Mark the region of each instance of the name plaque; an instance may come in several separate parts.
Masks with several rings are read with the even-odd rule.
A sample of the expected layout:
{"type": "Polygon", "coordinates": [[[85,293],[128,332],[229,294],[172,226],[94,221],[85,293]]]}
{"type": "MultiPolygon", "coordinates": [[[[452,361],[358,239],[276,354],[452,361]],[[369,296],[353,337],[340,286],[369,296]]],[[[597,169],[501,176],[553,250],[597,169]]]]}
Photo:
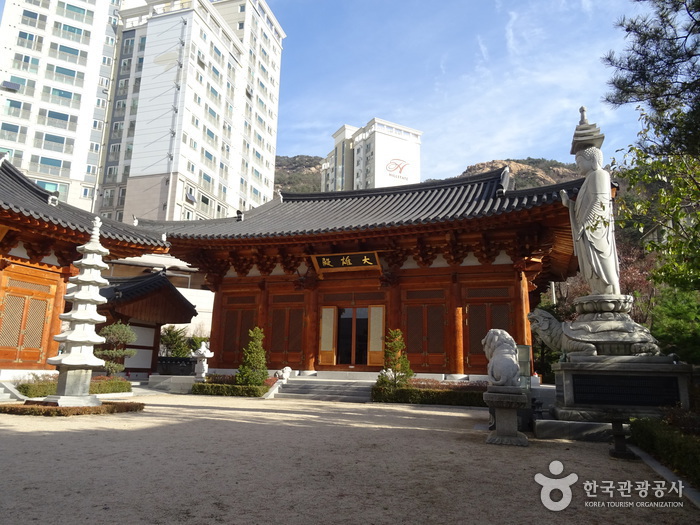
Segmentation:
{"type": "Polygon", "coordinates": [[[362,270],[376,270],[381,272],[381,266],[377,252],[356,252],[352,253],[332,254],[312,255],[311,258],[317,272],[321,278],[325,272],[355,271],[362,270]]]}
{"type": "Polygon", "coordinates": [[[625,406],[673,406],[680,402],[679,386],[677,377],[666,377],[623,375],[591,374],[572,374],[574,398],[576,404],[620,405],[625,406]]]}

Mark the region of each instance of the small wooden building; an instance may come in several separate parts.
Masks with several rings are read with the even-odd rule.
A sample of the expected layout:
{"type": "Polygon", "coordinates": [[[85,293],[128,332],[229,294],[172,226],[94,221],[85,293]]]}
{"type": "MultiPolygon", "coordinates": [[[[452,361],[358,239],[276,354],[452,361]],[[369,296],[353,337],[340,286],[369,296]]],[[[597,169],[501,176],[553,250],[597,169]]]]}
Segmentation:
{"type": "Polygon", "coordinates": [[[98,312],[106,317],[106,322],[98,327],[98,331],[104,326],[119,321],[130,326],[137,336],[136,341],[127,348],[136,350],[136,355],[125,359],[125,373],[149,374],[157,371],[161,327],[166,324],[179,324],[190,323],[193,317],[197,315],[197,310],[177,289],[169,280],[164,271],[148,273],[133,277],[108,277],[110,286],[101,289],[99,293],[109,301],[98,308],[98,312]]]}
{"type": "Polygon", "coordinates": [[[412,367],[417,372],[443,374],[484,374],[487,365],[480,342],[490,328],[504,328],[521,344],[530,345],[529,311],[531,294],[543,291],[549,282],[563,280],[577,271],[568,214],[559,197],[561,188],[574,195],[583,181],[514,191],[507,168],[476,176],[401,187],[318,194],[285,194],[234,219],[165,223],[142,221],[142,226],[168,234],[171,254],[206,272],[208,284],[216,292],[212,330],[210,366],[217,369],[237,369],[250,327],[263,326],[269,368],[291,367],[299,370],[378,371],[383,363],[383,342],[389,327],[403,330],[412,367]]]}
{"type": "MultiPolygon", "coordinates": [[[[94,216],[90,213],[58,201],[57,197],[41,188],[28,179],[5,159],[0,158],[0,378],[9,378],[16,371],[55,369],[46,364],[46,358],[58,355],[58,344],[52,337],[61,332],[61,322],[58,316],[64,311],[64,298],[68,278],[78,272],[72,263],[82,257],[76,248],[89,240],[94,216]]],[[[105,219],[101,228],[101,242],[110,252],[109,258],[121,258],[149,253],[166,253],[168,246],[163,237],[144,229],[105,219]]]]}

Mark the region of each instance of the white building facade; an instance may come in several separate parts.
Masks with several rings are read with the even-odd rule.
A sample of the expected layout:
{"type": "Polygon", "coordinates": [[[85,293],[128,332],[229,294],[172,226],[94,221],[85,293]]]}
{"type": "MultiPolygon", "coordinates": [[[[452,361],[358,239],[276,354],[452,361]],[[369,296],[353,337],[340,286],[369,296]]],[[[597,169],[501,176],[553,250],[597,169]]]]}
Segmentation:
{"type": "Polygon", "coordinates": [[[344,191],[357,189],[378,188],[420,183],[420,148],[422,132],[380,119],[374,118],[366,126],[359,128],[344,124],[333,136],[335,143],[334,149],[327,156],[322,166],[322,187],[324,191],[344,191]]]}
{"type": "Polygon", "coordinates": [[[191,220],[232,216],[273,198],[281,51],[285,34],[264,0],[19,0],[5,3],[0,34],[3,53],[0,57],[0,152],[42,187],[59,193],[59,199],[117,220],[133,221],[132,216],[161,220],[191,220]]]}
{"type": "Polygon", "coordinates": [[[119,24],[118,11],[121,0],[19,0],[5,3],[0,31],[0,42],[3,52],[0,57],[0,153],[5,155],[30,178],[46,189],[58,192],[59,199],[87,210],[94,210],[108,101],[110,96],[112,69],[119,24]]]}
{"type": "Polygon", "coordinates": [[[283,31],[263,0],[176,1],[148,0],[128,2],[121,11],[123,27],[117,60],[100,209],[102,216],[128,221],[135,217],[162,220],[191,220],[227,217],[270,200],[273,195],[280,68],[283,31]]]}

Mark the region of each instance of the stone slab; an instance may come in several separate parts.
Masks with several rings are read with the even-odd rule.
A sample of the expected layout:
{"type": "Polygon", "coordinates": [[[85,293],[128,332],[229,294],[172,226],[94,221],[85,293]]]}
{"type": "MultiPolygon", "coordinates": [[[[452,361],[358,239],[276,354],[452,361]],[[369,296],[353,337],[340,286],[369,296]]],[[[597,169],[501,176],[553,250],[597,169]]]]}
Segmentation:
{"type": "MultiPolygon", "coordinates": [[[[583,441],[602,442],[609,442],[612,438],[612,425],[608,423],[555,420],[534,420],[533,433],[537,439],[563,439],[583,441]]],[[[629,425],[622,425],[627,430],[629,425]]]]}

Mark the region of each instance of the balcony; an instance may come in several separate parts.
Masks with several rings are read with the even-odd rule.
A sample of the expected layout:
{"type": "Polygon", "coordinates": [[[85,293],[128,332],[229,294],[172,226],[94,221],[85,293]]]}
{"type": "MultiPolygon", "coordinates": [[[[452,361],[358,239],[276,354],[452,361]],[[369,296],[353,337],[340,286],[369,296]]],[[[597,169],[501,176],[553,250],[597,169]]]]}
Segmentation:
{"type": "Polygon", "coordinates": [[[29,166],[29,170],[31,171],[58,176],[69,178],[70,176],[70,168],[58,167],[35,162],[30,162],[29,166]]]}
{"type": "Polygon", "coordinates": [[[55,49],[49,49],[49,56],[55,58],[68,62],[80,65],[86,65],[87,61],[87,57],[68,53],[62,52],[55,49]]]}
{"type": "Polygon", "coordinates": [[[4,109],[4,114],[7,115],[24,119],[28,119],[30,115],[30,110],[21,108],[5,106],[4,109]]]}
{"type": "Polygon", "coordinates": [[[25,71],[33,73],[38,73],[38,64],[33,64],[33,63],[20,60],[13,60],[12,64],[13,68],[21,71],[25,71]]]}
{"type": "Polygon", "coordinates": [[[90,36],[85,34],[80,34],[71,32],[56,28],[53,28],[53,35],[75,42],[86,44],[90,44],[90,36]]]}
{"type": "Polygon", "coordinates": [[[83,13],[79,13],[72,11],[66,9],[59,6],[56,10],[56,13],[62,16],[70,19],[88,24],[93,24],[93,16],[88,10],[83,13]]]}
{"type": "Polygon", "coordinates": [[[34,18],[23,15],[21,18],[21,24],[40,29],[44,30],[46,26],[45,15],[43,20],[37,19],[39,18],[34,18]]]}
{"type": "Polygon", "coordinates": [[[76,122],[73,122],[66,120],[57,119],[42,115],[38,115],[37,120],[38,124],[43,125],[51,126],[52,127],[74,131],[76,130],[77,126],[76,122]]]}
{"type": "Polygon", "coordinates": [[[0,130],[0,140],[5,140],[22,143],[26,143],[26,137],[27,137],[26,133],[21,133],[10,131],[4,130],[0,130]]]}
{"type": "Polygon", "coordinates": [[[43,41],[39,39],[31,40],[26,39],[18,37],[17,44],[19,47],[23,47],[30,50],[38,51],[42,51],[43,45],[43,41]]]}
{"type": "Polygon", "coordinates": [[[46,71],[46,78],[50,80],[55,80],[62,83],[73,85],[80,87],[84,86],[84,79],[77,76],[64,75],[64,74],[51,71],[46,71]]]}

